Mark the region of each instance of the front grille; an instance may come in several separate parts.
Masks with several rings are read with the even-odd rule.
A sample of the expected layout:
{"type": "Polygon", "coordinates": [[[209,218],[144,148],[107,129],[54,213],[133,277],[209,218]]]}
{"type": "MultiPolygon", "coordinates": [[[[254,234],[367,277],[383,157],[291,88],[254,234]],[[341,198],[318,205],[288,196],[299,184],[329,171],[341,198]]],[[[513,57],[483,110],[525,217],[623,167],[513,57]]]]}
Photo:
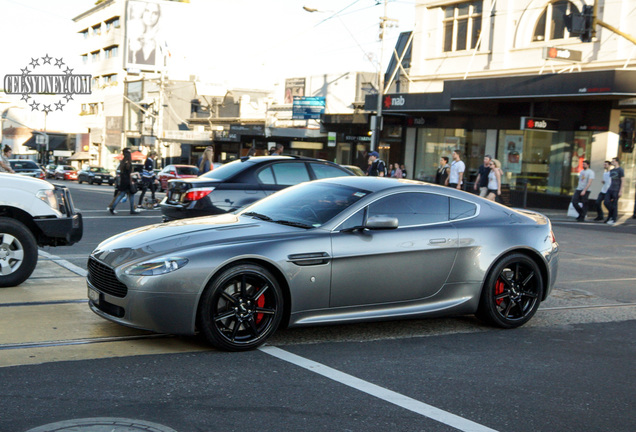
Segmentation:
{"type": "Polygon", "coordinates": [[[91,284],[100,291],[113,296],[122,298],[126,296],[128,290],[127,286],[117,279],[114,270],[98,261],[94,258],[90,256],[88,263],[88,279],[91,284]]]}

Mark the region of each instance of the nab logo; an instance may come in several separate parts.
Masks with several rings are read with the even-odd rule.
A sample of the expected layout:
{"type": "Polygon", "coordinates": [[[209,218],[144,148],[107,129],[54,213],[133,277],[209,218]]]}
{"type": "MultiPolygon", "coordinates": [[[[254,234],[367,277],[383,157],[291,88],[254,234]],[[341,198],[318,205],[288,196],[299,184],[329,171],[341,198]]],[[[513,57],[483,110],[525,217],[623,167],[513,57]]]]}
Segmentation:
{"type": "Polygon", "coordinates": [[[531,119],[527,121],[527,128],[532,129],[536,126],[535,125],[534,120],[531,119]]]}
{"type": "Polygon", "coordinates": [[[405,105],[405,100],[403,96],[400,96],[396,98],[393,98],[389,96],[385,96],[383,104],[385,108],[389,108],[393,106],[401,106],[405,105]]]}

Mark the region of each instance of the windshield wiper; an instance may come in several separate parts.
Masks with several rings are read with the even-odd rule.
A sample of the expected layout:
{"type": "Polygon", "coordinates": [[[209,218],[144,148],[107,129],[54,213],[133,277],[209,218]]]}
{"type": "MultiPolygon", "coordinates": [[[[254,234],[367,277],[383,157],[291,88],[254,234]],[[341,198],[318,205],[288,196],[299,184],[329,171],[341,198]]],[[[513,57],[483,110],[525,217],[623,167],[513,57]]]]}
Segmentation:
{"type": "Polygon", "coordinates": [[[273,222],[275,223],[296,227],[308,229],[315,228],[311,225],[305,224],[304,223],[291,221],[285,220],[274,220],[273,222]]]}
{"type": "Polygon", "coordinates": [[[248,213],[243,213],[244,216],[250,216],[266,221],[272,221],[272,220],[269,216],[255,212],[246,212],[248,213]]]}

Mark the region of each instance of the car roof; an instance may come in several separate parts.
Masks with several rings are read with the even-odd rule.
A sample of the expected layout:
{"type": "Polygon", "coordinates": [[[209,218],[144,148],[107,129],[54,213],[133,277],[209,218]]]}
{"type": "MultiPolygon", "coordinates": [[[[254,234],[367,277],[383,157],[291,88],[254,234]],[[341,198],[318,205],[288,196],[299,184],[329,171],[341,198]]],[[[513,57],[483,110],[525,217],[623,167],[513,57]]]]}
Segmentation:
{"type": "Polygon", "coordinates": [[[238,159],[244,162],[259,163],[264,163],[274,161],[287,161],[296,160],[312,162],[323,162],[336,165],[332,162],[327,160],[308,157],[304,156],[296,155],[272,155],[268,156],[250,156],[242,157],[238,159]]]}

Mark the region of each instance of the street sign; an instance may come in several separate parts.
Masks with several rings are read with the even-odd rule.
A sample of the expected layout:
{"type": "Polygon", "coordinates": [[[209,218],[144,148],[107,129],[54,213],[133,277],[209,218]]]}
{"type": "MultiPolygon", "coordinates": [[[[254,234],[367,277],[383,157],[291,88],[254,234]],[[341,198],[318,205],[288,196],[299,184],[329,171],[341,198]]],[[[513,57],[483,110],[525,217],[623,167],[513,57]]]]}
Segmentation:
{"type": "Polygon", "coordinates": [[[321,114],[324,114],[326,103],[325,97],[294,97],[292,111],[292,120],[299,120],[320,119],[321,114]]]}

